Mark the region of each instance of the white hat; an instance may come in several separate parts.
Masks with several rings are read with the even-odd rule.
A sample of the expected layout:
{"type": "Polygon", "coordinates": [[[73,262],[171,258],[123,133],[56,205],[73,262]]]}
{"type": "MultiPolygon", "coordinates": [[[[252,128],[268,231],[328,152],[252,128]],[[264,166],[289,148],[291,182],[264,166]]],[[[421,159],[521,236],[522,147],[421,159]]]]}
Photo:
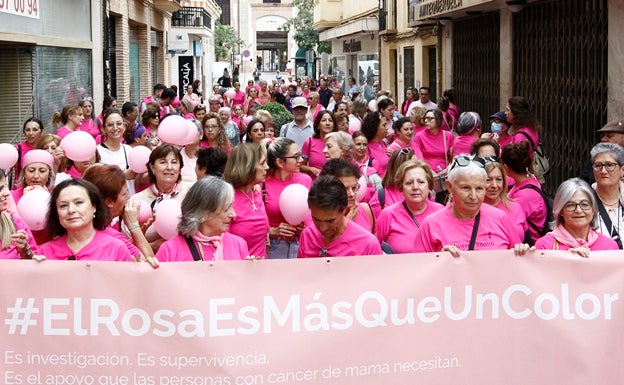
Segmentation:
{"type": "Polygon", "coordinates": [[[293,109],[299,107],[303,107],[308,108],[307,101],[304,97],[295,97],[292,101],[291,105],[293,109]]]}

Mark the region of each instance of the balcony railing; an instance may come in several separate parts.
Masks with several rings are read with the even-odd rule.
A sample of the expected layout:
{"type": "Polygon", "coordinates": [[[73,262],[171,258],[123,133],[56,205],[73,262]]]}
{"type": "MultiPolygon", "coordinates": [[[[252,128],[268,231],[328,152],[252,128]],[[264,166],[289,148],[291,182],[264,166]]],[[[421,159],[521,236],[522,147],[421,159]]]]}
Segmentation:
{"type": "Polygon", "coordinates": [[[207,11],[202,8],[194,7],[184,7],[177,11],[172,14],[172,27],[202,27],[210,29],[212,24],[211,16],[209,15],[207,11]]]}

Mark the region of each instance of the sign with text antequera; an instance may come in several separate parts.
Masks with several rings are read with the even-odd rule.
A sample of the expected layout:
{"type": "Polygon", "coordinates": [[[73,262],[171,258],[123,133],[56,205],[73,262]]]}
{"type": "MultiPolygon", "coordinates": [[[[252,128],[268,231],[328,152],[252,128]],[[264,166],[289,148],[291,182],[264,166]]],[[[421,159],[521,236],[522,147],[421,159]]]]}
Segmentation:
{"type": "Polygon", "coordinates": [[[4,384],[300,384],[331,385],[358,384],[612,384],[623,378],[624,260],[623,252],[595,252],[586,260],[565,251],[536,252],[519,258],[510,251],[496,252],[467,252],[456,260],[445,253],[321,259],[164,263],[155,271],[145,264],[59,261],[0,261],[1,358],[0,381],[4,384]]]}

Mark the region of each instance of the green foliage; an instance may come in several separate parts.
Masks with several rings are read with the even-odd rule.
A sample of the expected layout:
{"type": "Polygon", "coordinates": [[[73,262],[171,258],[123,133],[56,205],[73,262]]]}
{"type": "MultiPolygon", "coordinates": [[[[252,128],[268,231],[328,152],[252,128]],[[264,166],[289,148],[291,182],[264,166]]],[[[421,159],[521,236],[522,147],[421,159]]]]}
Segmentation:
{"type": "Polygon", "coordinates": [[[316,52],[324,52],[331,53],[331,44],[327,42],[319,42],[319,33],[312,28],[313,20],[314,0],[293,0],[292,4],[297,10],[297,16],[290,19],[278,29],[283,30],[294,30],[293,38],[300,47],[305,47],[318,50],[316,52]]]}
{"type": "Polygon", "coordinates": [[[281,104],[276,102],[271,102],[256,107],[254,112],[258,110],[265,110],[271,113],[274,123],[276,133],[276,136],[279,136],[279,131],[282,126],[283,125],[290,122],[294,119],[293,115],[281,104]]]}
{"type": "Polygon", "coordinates": [[[235,30],[230,26],[225,26],[216,21],[214,35],[215,37],[214,50],[216,62],[221,60],[228,61],[232,53],[232,49],[236,48],[236,53],[238,53],[238,46],[247,46],[244,40],[238,38],[235,30]]]}

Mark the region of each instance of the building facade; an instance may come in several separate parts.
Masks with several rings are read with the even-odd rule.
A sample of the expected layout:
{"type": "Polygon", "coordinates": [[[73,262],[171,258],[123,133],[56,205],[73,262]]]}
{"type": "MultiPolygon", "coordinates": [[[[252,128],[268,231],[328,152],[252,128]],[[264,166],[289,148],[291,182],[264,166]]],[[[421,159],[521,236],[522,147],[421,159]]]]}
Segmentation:
{"type": "Polygon", "coordinates": [[[529,99],[543,126],[541,138],[553,169],[547,184],[552,191],[563,180],[579,174],[589,155],[589,151],[598,139],[596,131],[608,121],[624,116],[624,97],[620,91],[624,78],[624,28],[619,21],[624,14],[624,4],[616,0],[455,0],[451,1],[431,0],[411,1],[381,0],[381,87],[395,90],[400,104],[407,87],[430,86],[435,99],[444,89],[453,88],[460,109],[467,111],[477,111],[483,118],[503,109],[508,98],[514,95],[523,95],[529,99]]]}
{"type": "Polygon", "coordinates": [[[380,43],[379,36],[379,22],[378,18],[379,4],[377,0],[364,0],[355,2],[347,0],[320,0],[315,2],[314,13],[314,29],[320,32],[320,41],[330,42],[332,46],[332,53],[330,63],[326,68],[321,64],[321,72],[326,73],[330,72],[346,83],[346,79],[353,77],[366,95],[366,90],[371,89],[374,82],[379,79],[381,66],[379,60],[380,43]]]}

